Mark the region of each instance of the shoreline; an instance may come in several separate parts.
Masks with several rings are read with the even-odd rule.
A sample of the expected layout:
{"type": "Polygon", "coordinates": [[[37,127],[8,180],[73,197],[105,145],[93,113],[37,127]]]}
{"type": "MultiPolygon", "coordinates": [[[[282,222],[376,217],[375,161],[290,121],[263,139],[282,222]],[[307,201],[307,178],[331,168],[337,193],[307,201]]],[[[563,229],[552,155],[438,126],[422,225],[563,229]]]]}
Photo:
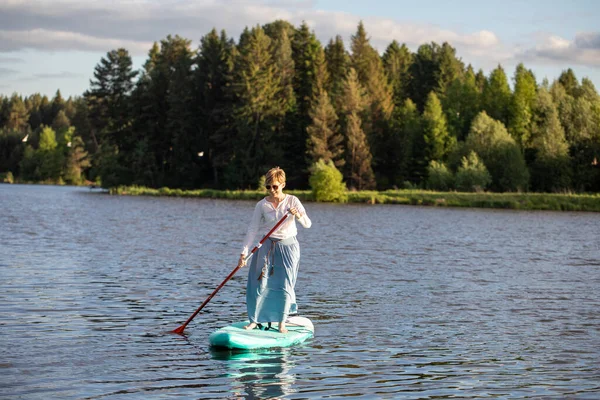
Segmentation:
{"type": "MultiPolygon", "coordinates": [[[[542,193],[480,193],[458,192],[438,192],[423,190],[406,189],[406,190],[368,191],[347,192],[347,203],[358,204],[391,204],[414,205],[440,207],[485,208],[525,210],[600,212],[600,194],[564,194],[542,193]]],[[[222,190],[208,189],[188,190],[164,188],[157,189],[135,186],[121,186],[109,189],[110,195],[149,196],[159,196],[245,200],[259,200],[267,194],[264,190],[222,190]]],[[[311,190],[286,190],[287,193],[297,196],[302,202],[315,202],[311,190]]]]}

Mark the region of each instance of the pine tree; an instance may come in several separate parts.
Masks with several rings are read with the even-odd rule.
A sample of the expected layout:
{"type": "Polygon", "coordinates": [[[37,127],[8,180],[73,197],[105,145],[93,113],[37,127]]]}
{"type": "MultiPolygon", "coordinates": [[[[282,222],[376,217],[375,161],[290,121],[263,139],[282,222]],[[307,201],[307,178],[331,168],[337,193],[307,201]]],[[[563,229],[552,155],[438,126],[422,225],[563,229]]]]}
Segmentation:
{"type": "Polygon", "coordinates": [[[360,116],[367,105],[366,94],[359,81],[357,72],[351,68],[346,79],[344,90],[343,105],[343,111],[345,115],[345,125],[344,129],[346,138],[346,174],[350,187],[360,190],[366,190],[375,188],[375,180],[371,165],[372,157],[366,136],[361,126],[362,122],[360,116]]]}
{"type": "Polygon", "coordinates": [[[480,112],[480,94],[476,85],[476,77],[471,66],[469,66],[466,71],[462,79],[458,78],[453,81],[447,88],[442,98],[442,106],[448,122],[448,127],[449,133],[459,141],[463,141],[468,133],[473,119],[480,112]]]}
{"type": "Polygon", "coordinates": [[[514,79],[515,85],[514,93],[511,98],[509,109],[510,115],[509,131],[522,148],[530,147],[530,140],[532,125],[533,112],[537,95],[537,85],[533,72],[525,69],[522,63],[517,66],[514,79]]]}
{"type": "Polygon", "coordinates": [[[237,169],[237,185],[244,187],[255,184],[265,168],[274,163],[277,165],[282,159],[279,144],[273,140],[274,119],[282,115],[283,107],[278,95],[281,90],[280,82],[275,73],[275,68],[270,50],[271,40],[264,32],[260,26],[256,26],[248,34],[244,41],[240,40],[239,54],[236,58],[235,69],[234,91],[237,97],[234,113],[238,132],[237,142],[236,159],[237,164],[231,166],[237,169]]]}
{"type": "Polygon", "coordinates": [[[312,120],[312,124],[307,128],[309,140],[308,149],[309,156],[311,157],[312,163],[322,160],[326,163],[332,160],[337,168],[344,165],[345,161],[343,157],[343,137],[339,131],[337,123],[337,116],[326,91],[322,89],[317,96],[310,113],[312,120]]]}
{"type": "Polygon", "coordinates": [[[386,75],[382,60],[376,50],[371,46],[362,22],[360,21],[356,34],[352,36],[351,50],[352,48],[351,65],[356,69],[359,81],[366,91],[367,108],[361,117],[361,127],[367,138],[372,156],[373,169],[377,177],[377,181],[382,185],[389,184],[385,178],[390,162],[386,157],[387,153],[386,146],[389,141],[391,117],[394,105],[393,100],[393,91],[386,75]]]}
{"type": "Polygon", "coordinates": [[[448,132],[446,118],[443,112],[441,104],[435,92],[431,92],[428,97],[423,114],[423,133],[426,146],[426,158],[427,162],[434,161],[442,161],[450,151],[456,142],[455,138],[451,137],[448,132]]]}
{"type": "MultiPolygon", "coordinates": [[[[277,94],[278,100],[282,107],[282,116],[294,110],[296,101],[293,84],[295,73],[295,66],[292,54],[291,42],[285,25],[281,27],[279,32],[273,32],[274,36],[272,39],[272,46],[273,62],[275,65],[275,74],[280,84],[280,92],[277,94]]],[[[283,123],[282,125],[280,129],[283,129],[283,123]]]]}
{"type": "Polygon", "coordinates": [[[310,111],[312,106],[313,95],[316,89],[317,59],[321,46],[314,33],[310,29],[307,23],[303,22],[301,26],[297,28],[292,40],[292,51],[295,68],[294,83],[294,91],[296,95],[296,106],[294,115],[287,119],[285,143],[286,167],[289,172],[287,178],[290,187],[306,187],[309,174],[309,166],[307,158],[307,128],[311,123],[310,111]]]}
{"type": "Polygon", "coordinates": [[[235,46],[232,40],[228,39],[224,30],[219,36],[214,28],[210,33],[202,38],[197,60],[196,78],[198,113],[200,137],[203,159],[207,160],[212,170],[212,178],[214,186],[223,187],[222,179],[226,168],[233,156],[233,151],[235,147],[235,130],[232,117],[233,97],[231,90],[231,84],[235,46]]]}
{"type": "Polygon", "coordinates": [[[57,132],[59,132],[67,129],[71,126],[71,122],[67,116],[64,110],[60,110],[55,117],[52,124],[52,128],[57,132]]]}
{"type": "Polygon", "coordinates": [[[4,125],[7,129],[25,133],[28,132],[29,125],[28,122],[29,118],[29,114],[24,103],[22,98],[16,94],[13,94],[10,99],[7,109],[7,119],[4,125]]]}
{"type": "MultiPolygon", "coordinates": [[[[129,153],[126,145],[131,139],[131,133],[130,129],[132,121],[130,109],[130,96],[134,86],[133,80],[137,75],[137,71],[132,70],[132,60],[127,50],[122,48],[108,52],[94,69],[94,79],[90,81],[91,88],[84,93],[89,110],[88,116],[92,128],[90,133],[98,148],[98,154],[94,155],[98,174],[101,170],[106,176],[102,178],[104,185],[109,186],[129,182],[129,177],[121,173],[123,166],[126,162],[123,158],[129,153]],[[121,156],[113,156],[120,151],[121,156]],[[106,179],[109,174],[111,178],[106,179]]],[[[52,102],[57,103],[60,92],[52,102]]]]}
{"type": "Polygon", "coordinates": [[[409,84],[409,96],[415,103],[419,110],[423,110],[428,94],[432,91],[439,91],[440,86],[438,81],[439,71],[439,66],[436,60],[436,54],[439,50],[439,46],[435,42],[430,44],[424,44],[419,47],[413,57],[413,61],[410,67],[409,72],[412,79],[409,84]]]}
{"type": "Polygon", "coordinates": [[[154,187],[162,186],[162,175],[161,171],[166,163],[163,159],[160,142],[164,128],[165,118],[162,117],[166,108],[166,99],[165,85],[161,83],[161,73],[158,68],[160,53],[160,46],[156,41],[148,52],[148,58],[144,64],[141,76],[135,84],[135,88],[131,96],[132,112],[135,116],[132,127],[132,138],[135,144],[129,158],[129,163],[133,172],[133,183],[154,187]]]}
{"type": "Polygon", "coordinates": [[[501,65],[498,65],[498,67],[492,71],[482,94],[483,108],[490,117],[501,122],[506,126],[508,125],[509,110],[511,99],[511,93],[506,74],[501,65]]]}
{"type": "Polygon", "coordinates": [[[83,176],[83,171],[90,166],[90,161],[88,157],[88,154],[85,150],[84,142],[78,135],[72,138],[67,157],[64,176],[65,183],[77,185],[82,183],[84,175],[83,176]]]}
{"type": "Polygon", "coordinates": [[[311,101],[311,109],[309,113],[312,122],[307,129],[308,137],[308,153],[311,165],[320,160],[326,162],[333,161],[336,167],[341,167],[345,162],[343,155],[343,136],[340,132],[337,122],[338,118],[334,107],[326,90],[329,82],[329,74],[324,50],[320,48],[315,59],[316,69],[315,83],[313,89],[313,95],[311,101]]]}
{"type": "Polygon", "coordinates": [[[374,125],[383,120],[389,119],[393,110],[393,92],[386,75],[382,60],[376,50],[371,46],[362,22],[360,22],[356,34],[352,36],[352,41],[351,48],[352,52],[351,59],[351,65],[356,70],[359,81],[366,90],[369,103],[370,111],[369,122],[374,125]]]}
{"type": "Polygon", "coordinates": [[[571,96],[575,98],[579,97],[580,93],[580,86],[575,74],[571,68],[570,68],[562,72],[558,79],[558,81],[565,89],[567,93],[571,96]]]}
{"type": "Polygon", "coordinates": [[[350,57],[345,48],[343,40],[338,34],[335,39],[331,39],[325,50],[326,63],[330,78],[329,84],[327,90],[330,96],[332,103],[338,112],[341,110],[340,100],[343,94],[344,82],[350,67],[350,57]]]}
{"type": "Polygon", "coordinates": [[[193,74],[192,69],[194,54],[191,49],[191,41],[177,36],[163,46],[164,54],[169,54],[165,59],[170,67],[169,87],[167,97],[166,133],[171,139],[171,147],[168,161],[171,168],[166,182],[169,186],[191,188],[201,185],[206,178],[203,174],[208,171],[208,166],[201,164],[198,154],[202,149],[198,139],[197,120],[194,104],[195,96],[193,74]]]}
{"type": "Polygon", "coordinates": [[[460,59],[456,57],[456,49],[451,46],[446,42],[444,42],[436,55],[437,62],[439,66],[438,81],[439,88],[438,91],[442,96],[445,93],[449,85],[457,79],[462,79],[464,74],[464,64],[460,59]]]}
{"type": "Polygon", "coordinates": [[[410,80],[410,66],[412,62],[412,54],[405,44],[400,45],[395,39],[387,48],[382,58],[384,67],[393,91],[394,104],[397,106],[401,106],[408,97],[408,87],[410,80]]]}
{"type": "Polygon", "coordinates": [[[391,170],[390,184],[398,187],[403,186],[405,182],[409,182],[413,184],[418,184],[423,181],[426,174],[427,165],[425,155],[426,146],[422,132],[422,126],[421,117],[415,104],[411,99],[406,99],[403,105],[397,108],[395,112],[392,132],[394,132],[388,149],[390,153],[395,158],[391,158],[394,162],[391,170]]]}

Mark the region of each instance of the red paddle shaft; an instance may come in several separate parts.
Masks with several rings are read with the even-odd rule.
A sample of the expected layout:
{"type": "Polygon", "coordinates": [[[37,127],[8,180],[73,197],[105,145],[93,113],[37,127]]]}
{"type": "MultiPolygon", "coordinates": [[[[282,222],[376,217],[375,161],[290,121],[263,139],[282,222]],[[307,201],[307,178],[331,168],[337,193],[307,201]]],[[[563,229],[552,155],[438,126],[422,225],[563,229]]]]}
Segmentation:
{"type": "MultiPolygon", "coordinates": [[[[200,306],[188,319],[185,323],[176,329],[171,332],[182,335],[187,326],[203,308],[215,295],[236,273],[242,266],[242,264],[238,264],[237,266],[225,279],[200,306]]],[[[287,212],[278,222],[262,239],[252,250],[249,255],[245,259],[246,261],[258,250],[266,239],[274,232],[275,232],[288,216],[287,212]]]]}

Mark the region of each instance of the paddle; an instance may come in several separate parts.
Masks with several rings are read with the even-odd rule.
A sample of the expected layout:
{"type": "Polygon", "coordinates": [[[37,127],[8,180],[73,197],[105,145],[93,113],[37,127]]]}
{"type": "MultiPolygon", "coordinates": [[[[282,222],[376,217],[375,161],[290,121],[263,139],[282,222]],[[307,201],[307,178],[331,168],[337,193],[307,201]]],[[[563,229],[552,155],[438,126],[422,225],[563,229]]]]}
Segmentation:
{"type": "MultiPolygon", "coordinates": [[[[200,306],[188,319],[185,323],[176,329],[171,332],[182,335],[186,327],[221,288],[225,285],[227,281],[231,279],[235,274],[242,266],[241,262],[225,279],[200,306]]],[[[265,240],[274,232],[275,232],[288,216],[290,214],[286,213],[277,223],[260,241],[245,258],[245,262],[260,248],[265,240]]]]}

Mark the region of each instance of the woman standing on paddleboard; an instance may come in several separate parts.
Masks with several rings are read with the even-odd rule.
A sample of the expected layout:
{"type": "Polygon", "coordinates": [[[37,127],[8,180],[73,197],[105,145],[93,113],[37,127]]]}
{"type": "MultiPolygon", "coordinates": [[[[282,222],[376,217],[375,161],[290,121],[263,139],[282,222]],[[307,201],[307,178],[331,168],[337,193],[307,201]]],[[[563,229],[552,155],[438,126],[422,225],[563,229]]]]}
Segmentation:
{"type": "Polygon", "coordinates": [[[294,217],[287,218],[277,231],[273,232],[269,238],[258,250],[255,256],[250,261],[248,277],[246,298],[248,315],[250,322],[244,329],[254,329],[259,323],[279,322],[279,332],[287,333],[285,322],[289,315],[297,312],[295,285],[299,267],[300,251],[299,243],[296,238],[297,232],[296,220],[305,228],[310,228],[312,223],[299,199],[295,196],[283,193],[286,180],[285,172],[278,166],[268,171],[265,177],[265,184],[269,194],[257,203],[247,233],[238,265],[245,265],[249,249],[258,233],[265,234],[288,212],[294,217]]]}

